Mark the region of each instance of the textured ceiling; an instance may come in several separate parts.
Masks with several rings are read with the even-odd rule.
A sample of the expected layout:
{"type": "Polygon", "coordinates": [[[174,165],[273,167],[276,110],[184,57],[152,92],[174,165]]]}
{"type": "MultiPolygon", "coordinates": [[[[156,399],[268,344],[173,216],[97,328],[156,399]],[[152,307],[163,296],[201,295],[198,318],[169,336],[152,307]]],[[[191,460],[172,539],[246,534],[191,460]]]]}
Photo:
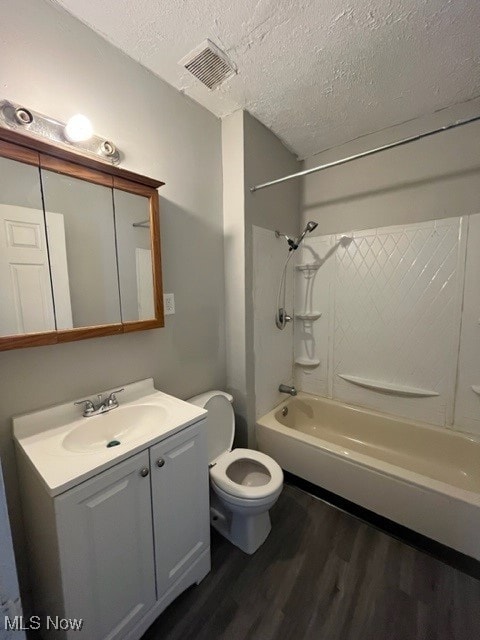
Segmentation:
{"type": "Polygon", "coordinates": [[[56,0],[67,10],[137,61],[220,117],[243,107],[274,132],[301,158],[363,135],[480,95],[480,0],[95,0],[56,0]],[[210,91],[178,65],[178,61],[207,37],[225,50],[238,68],[238,74],[216,90],[210,91]]]}

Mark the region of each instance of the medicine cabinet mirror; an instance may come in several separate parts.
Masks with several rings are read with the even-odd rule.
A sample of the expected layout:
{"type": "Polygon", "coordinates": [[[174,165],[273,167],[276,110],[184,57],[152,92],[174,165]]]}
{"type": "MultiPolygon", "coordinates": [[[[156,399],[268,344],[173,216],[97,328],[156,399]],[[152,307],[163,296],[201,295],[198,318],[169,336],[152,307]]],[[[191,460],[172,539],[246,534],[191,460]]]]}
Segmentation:
{"type": "Polygon", "coordinates": [[[24,136],[14,131],[0,129],[0,350],[56,343],[159,327],[164,326],[159,227],[158,187],[164,183],[52,146],[48,143],[24,136]]]}

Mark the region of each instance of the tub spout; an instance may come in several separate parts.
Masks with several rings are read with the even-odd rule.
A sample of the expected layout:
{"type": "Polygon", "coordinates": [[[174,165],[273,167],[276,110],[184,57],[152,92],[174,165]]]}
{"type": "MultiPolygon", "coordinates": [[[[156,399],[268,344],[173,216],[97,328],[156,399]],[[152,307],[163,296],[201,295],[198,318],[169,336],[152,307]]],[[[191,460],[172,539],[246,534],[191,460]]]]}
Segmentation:
{"type": "Polygon", "coordinates": [[[279,392],[284,393],[290,394],[291,396],[295,396],[297,395],[297,391],[295,387],[293,386],[289,386],[284,384],[280,384],[278,388],[279,392]]]}

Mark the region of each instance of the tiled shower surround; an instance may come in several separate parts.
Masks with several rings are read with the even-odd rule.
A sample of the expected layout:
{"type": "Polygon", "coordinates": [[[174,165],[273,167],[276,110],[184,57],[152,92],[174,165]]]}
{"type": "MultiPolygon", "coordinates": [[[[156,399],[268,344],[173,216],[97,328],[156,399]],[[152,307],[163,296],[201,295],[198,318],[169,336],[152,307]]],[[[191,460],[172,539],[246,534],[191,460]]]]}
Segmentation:
{"type": "MultiPolygon", "coordinates": [[[[294,258],[294,309],[286,307],[295,314],[293,360],[293,376],[298,390],[441,426],[452,426],[463,431],[480,434],[480,331],[480,291],[478,274],[480,270],[480,214],[400,226],[386,227],[337,235],[308,237],[294,258]]],[[[262,269],[266,261],[254,228],[254,290],[277,289],[281,269],[262,269]]],[[[255,299],[255,336],[277,331],[273,320],[275,309],[269,309],[267,329],[266,299],[257,295],[255,299]]],[[[268,343],[263,339],[264,349],[256,349],[256,381],[257,407],[265,408],[265,367],[260,361],[268,358],[268,343]]],[[[284,244],[277,240],[278,263],[287,253],[284,244]]],[[[292,353],[287,334],[282,347],[285,356],[292,353]]]]}

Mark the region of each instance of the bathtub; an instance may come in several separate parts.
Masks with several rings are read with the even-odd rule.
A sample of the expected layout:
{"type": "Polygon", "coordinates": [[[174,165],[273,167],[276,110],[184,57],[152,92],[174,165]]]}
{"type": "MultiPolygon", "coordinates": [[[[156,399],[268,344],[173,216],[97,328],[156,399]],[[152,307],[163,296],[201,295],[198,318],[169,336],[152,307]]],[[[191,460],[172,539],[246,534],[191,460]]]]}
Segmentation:
{"type": "Polygon", "coordinates": [[[474,438],[447,429],[409,421],[300,392],[297,397],[288,399],[256,422],[257,448],[275,459],[283,469],[372,511],[480,561],[480,442],[474,438]]]}

